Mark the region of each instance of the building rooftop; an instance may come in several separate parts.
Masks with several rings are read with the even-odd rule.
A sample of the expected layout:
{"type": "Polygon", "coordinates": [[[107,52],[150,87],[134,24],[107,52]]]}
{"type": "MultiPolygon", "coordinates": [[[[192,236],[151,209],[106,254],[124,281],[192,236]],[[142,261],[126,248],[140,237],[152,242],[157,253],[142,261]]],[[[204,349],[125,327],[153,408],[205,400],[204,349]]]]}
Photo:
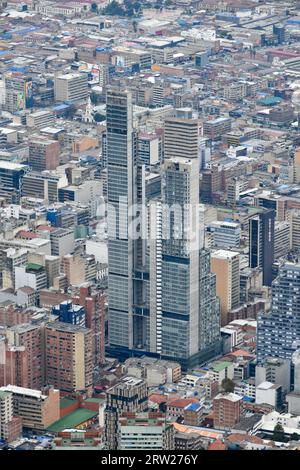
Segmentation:
{"type": "Polygon", "coordinates": [[[71,429],[75,428],[85,422],[97,416],[98,413],[93,411],[82,408],[80,408],[71,413],[57,421],[47,428],[48,431],[53,432],[61,432],[67,429],[71,429]]]}
{"type": "Polygon", "coordinates": [[[13,385],[8,385],[3,387],[2,388],[1,386],[0,391],[9,392],[10,392],[17,395],[22,395],[34,398],[41,400],[43,400],[47,399],[47,395],[43,395],[41,391],[22,387],[20,387],[13,385]]]}

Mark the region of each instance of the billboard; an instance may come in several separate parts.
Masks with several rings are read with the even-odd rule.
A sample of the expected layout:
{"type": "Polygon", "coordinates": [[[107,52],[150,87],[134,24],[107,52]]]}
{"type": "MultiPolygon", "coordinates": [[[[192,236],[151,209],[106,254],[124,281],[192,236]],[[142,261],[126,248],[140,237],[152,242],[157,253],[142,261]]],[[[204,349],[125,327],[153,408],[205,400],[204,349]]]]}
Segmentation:
{"type": "Polygon", "coordinates": [[[26,108],[30,108],[33,107],[33,83],[31,79],[29,79],[25,81],[24,90],[24,95],[26,108]]]}

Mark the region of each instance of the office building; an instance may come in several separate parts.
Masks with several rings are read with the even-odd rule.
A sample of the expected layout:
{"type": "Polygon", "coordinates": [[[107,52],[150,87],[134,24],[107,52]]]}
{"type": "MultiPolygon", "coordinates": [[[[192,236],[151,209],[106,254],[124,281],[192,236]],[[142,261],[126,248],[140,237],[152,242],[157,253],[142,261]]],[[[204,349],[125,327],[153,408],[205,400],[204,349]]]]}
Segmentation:
{"type": "Polygon", "coordinates": [[[119,419],[120,438],[119,443],[119,450],[174,450],[174,428],[172,424],[167,422],[165,416],[160,413],[154,412],[142,413],[123,413],[119,419]]]}
{"type": "Polygon", "coordinates": [[[0,197],[4,197],[8,203],[18,203],[21,195],[23,178],[27,170],[27,166],[22,164],[15,163],[6,161],[0,161],[0,197]]]}
{"type": "Polygon", "coordinates": [[[272,267],[274,259],[274,230],[275,212],[272,210],[263,210],[250,218],[249,221],[249,266],[252,268],[260,267],[263,272],[263,285],[270,286],[272,282],[272,267]]]}
{"type": "Polygon", "coordinates": [[[290,360],[273,357],[268,357],[256,366],[255,373],[255,382],[257,386],[264,382],[270,382],[276,385],[280,385],[285,393],[287,393],[290,391],[291,381],[291,362],[290,360]]]}
{"type": "Polygon", "coordinates": [[[33,83],[31,78],[27,77],[20,73],[11,72],[5,75],[4,79],[5,87],[5,107],[6,111],[13,113],[17,113],[25,109],[32,108],[33,106],[33,83]]]}
{"type": "Polygon", "coordinates": [[[215,275],[210,273],[210,255],[203,247],[203,227],[199,226],[199,218],[198,208],[199,196],[198,159],[173,158],[164,161],[162,172],[162,202],[169,210],[163,210],[157,205],[156,236],[150,244],[150,351],[156,352],[173,360],[180,362],[185,369],[216,354],[219,346],[219,301],[216,296],[215,275]],[[172,207],[177,207],[172,215],[172,207]]]}
{"type": "Polygon", "coordinates": [[[221,250],[212,252],[211,258],[211,270],[216,276],[216,295],[220,298],[221,320],[221,326],[225,326],[228,322],[228,318],[227,316],[229,311],[238,307],[240,302],[240,255],[236,252],[221,250]]]}
{"type": "Polygon", "coordinates": [[[68,392],[81,391],[86,391],[90,389],[92,385],[93,366],[92,347],[92,331],[84,327],[61,322],[54,322],[47,325],[45,329],[46,361],[46,383],[51,384],[57,388],[68,392]]]}
{"type": "MultiPolygon", "coordinates": [[[[219,303],[215,293],[215,276],[210,273],[210,262],[209,253],[203,249],[203,231],[197,226],[199,194],[199,175],[198,152],[193,153],[194,158],[179,157],[165,160],[162,169],[162,202],[170,208],[170,218],[161,208],[160,203],[154,203],[154,217],[150,217],[150,231],[156,235],[148,241],[140,238],[142,234],[134,239],[126,233],[129,219],[126,205],[120,204],[119,198],[123,198],[130,208],[135,201],[145,204],[146,198],[142,188],[143,172],[136,162],[130,95],[119,91],[109,91],[107,95],[107,158],[108,180],[108,200],[115,212],[108,219],[108,262],[109,268],[108,319],[110,351],[128,356],[131,349],[137,354],[143,352],[155,354],[184,363],[185,367],[202,359],[210,357],[215,354],[219,347],[219,303]],[[172,205],[176,205],[180,213],[175,214],[176,222],[172,217],[172,205]],[[126,229],[123,234],[120,229],[126,229]]],[[[191,121],[194,139],[190,138],[197,148],[197,134],[194,121],[191,121]]],[[[183,128],[190,130],[188,120],[180,120],[179,127],[184,122],[183,128]]],[[[177,125],[177,121],[169,126],[177,125]]]]}
{"type": "Polygon", "coordinates": [[[32,171],[41,172],[45,170],[55,170],[59,164],[60,160],[60,146],[58,141],[37,137],[35,138],[31,138],[29,142],[29,152],[28,165],[32,171]]]}
{"type": "Polygon", "coordinates": [[[60,418],[60,410],[59,406],[60,400],[60,396],[59,391],[51,387],[43,388],[40,390],[20,387],[12,385],[8,385],[0,388],[0,393],[4,392],[12,394],[13,400],[13,411],[14,415],[22,419],[22,423],[23,427],[38,431],[43,431],[60,418]]]}
{"type": "Polygon", "coordinates": [[[212,234],[212,246],[228,249],[240,246],[241,229],[239,224],[235,222],[217,221],[213,221],[215,222],[210,223],[207,229],[207,232],[212,234]]]}
{"type": "Polygon", "coordinates": [[[105,425],[105,434],[104,438],[105,444],[105,448],[111,450],[116,450],[120,448],[120,440],[119,419],[122,415],[122,413],[127,412],[133,413],[146,411],[148,407],[148,392],[146,382],[143,380],[130,377],[125,377],[117,384],[106,391],[105,425]]]}
{"type": "Polygon", "coordinates": [[[290,245],[291,249],[295,250],[300,249],[300,210],[290,210],[287,215],[287,219],[290,223],[290,245]]]}
{"type": "Polygon", "coordinates": [[[66,101],[71,101],[69,102],[84,100],[88,97],[88,79],[87,74],[83,73],[68,73],[70,74],[60,75],[55,78],[55,101],[63,102],[66,101]]]}
{"type": "Polygon", "coordinates": [[[276,259],[283,256],[286,256],[288,252],[289,252],[291,248],[290,243],[290,223],[287,221],[277,222],[276,220],[274,228],[274,258],[276,259]]]}
{"type": "Polygon", "coordinates": [[[39,291],[47,287],[47,277],[45,267],[41,265],[33,263],[29,263],[25,266],[20,266],[15,268],[15,290],[24,287],[30,287],[36,291],[39,291]]]}
{"type": "Polygon", "coordinates": [[[218,429],[229,429],[233,427],[240,421],[241,415],[241,411],[242,397],[233,393],[218,394],[213,400],[213,413],[214,427],[218,429]]]}
{"type": "Polygon", "coordinates": [[[63,257],[63,269],[66,276],[68,285],[78,286],[83,284],[87,282],[95,281],[97,276],[96,271],[96,263],[94,255],[78,255],[80,254],[72,255],[68,254],[63,257]]]}
{"type": "Polygon", "coordinates": [[[13,403],[13,394],[7,391],[0,390],[0,439],[4,440],[8,443],[17,439],[21,435],[22,431],[22,420],[19,418],[14,416],[13,403]]]}
{"type": "Polygon", "coordinates": [[[25,197],[38,198],[44,200],[48,203],[58,202],[58,189],[62,183],[62,179],[58,176],[51,175],[37,172],[29,172],[23,177],[22,184],[22,196],[25,197]]]}
{"type": "Polygon", "coordinates": [[[138,137],[138,154],[140,162],[145,164],[147,167],[158,164],[162,159],[162,146],[161,137],[155,134],[147,133],[140,133],[138,137]]]}
{"type": "Polygon", "coordinates": [[[295,264],[288,262],[279,268],[279,274],[272,284],[272,300],[270,313],[261,314],[258,318],[257,341],[257,358],[259,363],[268,357],[277,357],[291,360],[293,352],[297,349],[297,343],[300,339],[300,297],[299,293],[300,285],[300,264],[295,264]]]}
{"type": "Polygon", "coordinates": [[[18,266],[25,266],[28,261],[28,250],[20,248],[20,249],[9,248],[2,250],[1,255],[1,263],[2,275],[0,275],[2,279],[2,287],[5,289],[15,289],[15,268],[18,266]]]}
{"type": "Polygon", "coordinates": [[[265,381],[256,387],[256,395],[255,400],[256,404],[266,404],[272,406],[276,410],[281,410],[283,403],[283,390],[281,385],[277,385],[271,382],[265,381]]]}
{"type": "Polygon", "coordinates": [[[42,110],[43,111],[37,111],[33,113],[27,115],[26,119],[26,123],[29,128],[40,129],[42,129],[53,124],[54,124],[54,116],[51,112],[42,110]]]}
{"type": "Polygon", "coordinates": [[[227,133],[231,131],[232,121],[230,118],[220,117],[219,118],[205,121],[203,125],[203,135],[206,137],[210,138],[212,140],[216,140],[221,138],[227,133]]]}
{"type": "Polygon", "coordinates": [[[199,134],[198,127],[198,122],[196,119],[172,118],[165,119],[164,130],[164,159],[174,158],[176,157],[193,158],[197,159],[199,151],[198,134],[199,134]]]}
{"type": "Polygon", "coordinates": [[[57,228],[50,231],[51,249],[51,256],[58,256],[61,258],[66,255],[73,252],[74,248],[74,229],[69,229],[57,228]]]}
{"type": "Polygon", "coordinates": [[[136,177],[137,172],[136,163],[136,141],[132,125],[132,111],[131,94],[112,89],[107,92],[106,118],[107,122],[107,169],[108,191],[108,203],[110,207],[108,213],[108,335],[110,347],[116,350],[120,348],[126,351],[134,348],[136,341],[134,337],[133,312],[133,298],[134,246],[135,242],[128,234],[128,208],[132,207],[135,201],[135,193],[134,188],[137,184],[136,177]]]}

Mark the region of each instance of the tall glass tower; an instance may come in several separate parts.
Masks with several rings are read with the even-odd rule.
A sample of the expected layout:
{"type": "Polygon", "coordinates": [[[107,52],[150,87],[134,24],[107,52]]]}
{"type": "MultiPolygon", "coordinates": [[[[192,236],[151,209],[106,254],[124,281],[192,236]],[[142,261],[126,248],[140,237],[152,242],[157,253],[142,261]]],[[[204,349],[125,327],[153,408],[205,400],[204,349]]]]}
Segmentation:
{"type": "Polygon", "coordinates": [[[132,125],[132,106],[130,93],[116,89],[109,89],[107,93],[106,115],[107,125],[107,172],[108,216],[108,287],[109,305],[108,309],[109,343],[110,347],[118,347],[132,350],[133,344],[133,314],[132,310],[133,300],[133,240],[128,236],[129,216],[130,207],[135,203],[136,181],[136,167],[135,136],[132,125]]]}
{"type": "Polygon", "coordinates": [[[220,352],[220,311],[219,300],[216,295],[216,284],[215,275],[210,272],[210,253],[203,248],[203,228],[200,221],[199,204],[199,170],[198,159],[177,157],[165,160],[162,169],[162,200],[157,205],[156,230],[157,239],[150,244],[150,348],[163,356],[181,362],[184,368],[192,367],[213,357],[220,352]]]}
{"type": "Polygon", "coordinates": [[[260,315],[258,319],[257,336],[257,358],[259,362],[263,361],[266,357],[279,357],[285,359],[291,359],[294,352],[299,347],[300,335],[300,264],[295,264],[287,262],[279,270],[279,276],[272,282],[272,298],[271,313],[260,315]]]}
{"type": "MultiPolygon", "coordinates": [[[[210,359],[220,352],[220,309],[216,291],[215,275],[210,272],[210,256],[203,246],[199,209],[199,165],[196,153],[190,159],[184,155],[166,159],[161,169],[161,197],[154,199],[148,196],[144,165],[138,160],[136,133],[133,128],[131,96],[129,92],[111,89],[107,93],[107,135],[108,213],[108,300],[109,352],[121,359],[133,355],[149,355],[176,360],[187,368],[210,359]]],[[[177,133],[186,132],[189,122],[184,126],[182,119],[177,133]]],[[[191,134],[196,149],[198,140],[197,131],[191,134]]]]}

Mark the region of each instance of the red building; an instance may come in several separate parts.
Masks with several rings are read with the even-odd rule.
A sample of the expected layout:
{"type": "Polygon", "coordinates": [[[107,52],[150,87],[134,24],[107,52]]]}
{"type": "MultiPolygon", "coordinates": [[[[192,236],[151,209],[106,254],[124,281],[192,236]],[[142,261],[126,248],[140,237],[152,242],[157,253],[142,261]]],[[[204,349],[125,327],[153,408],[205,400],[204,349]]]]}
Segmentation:
{"type": "Polygon", "coordinates": [[[214,426],[215,428],[224,429],[231,428],[240,421],[242,397],[233,393],[227,393],[223,394],[220,394],[215,397],[213,401],[213,414],[214,426]]]}
{"type": "Polygon", "coordinates": [[[86,312],[86,327],[92,330],[93,351],[94,363],[95,365],[104,364],[105,360],[105,303],[106,297],[104,291],[93,291],[90,285],[79,288],[79,294],[72,299],[73,303],[84,307],[86,312]]]}

